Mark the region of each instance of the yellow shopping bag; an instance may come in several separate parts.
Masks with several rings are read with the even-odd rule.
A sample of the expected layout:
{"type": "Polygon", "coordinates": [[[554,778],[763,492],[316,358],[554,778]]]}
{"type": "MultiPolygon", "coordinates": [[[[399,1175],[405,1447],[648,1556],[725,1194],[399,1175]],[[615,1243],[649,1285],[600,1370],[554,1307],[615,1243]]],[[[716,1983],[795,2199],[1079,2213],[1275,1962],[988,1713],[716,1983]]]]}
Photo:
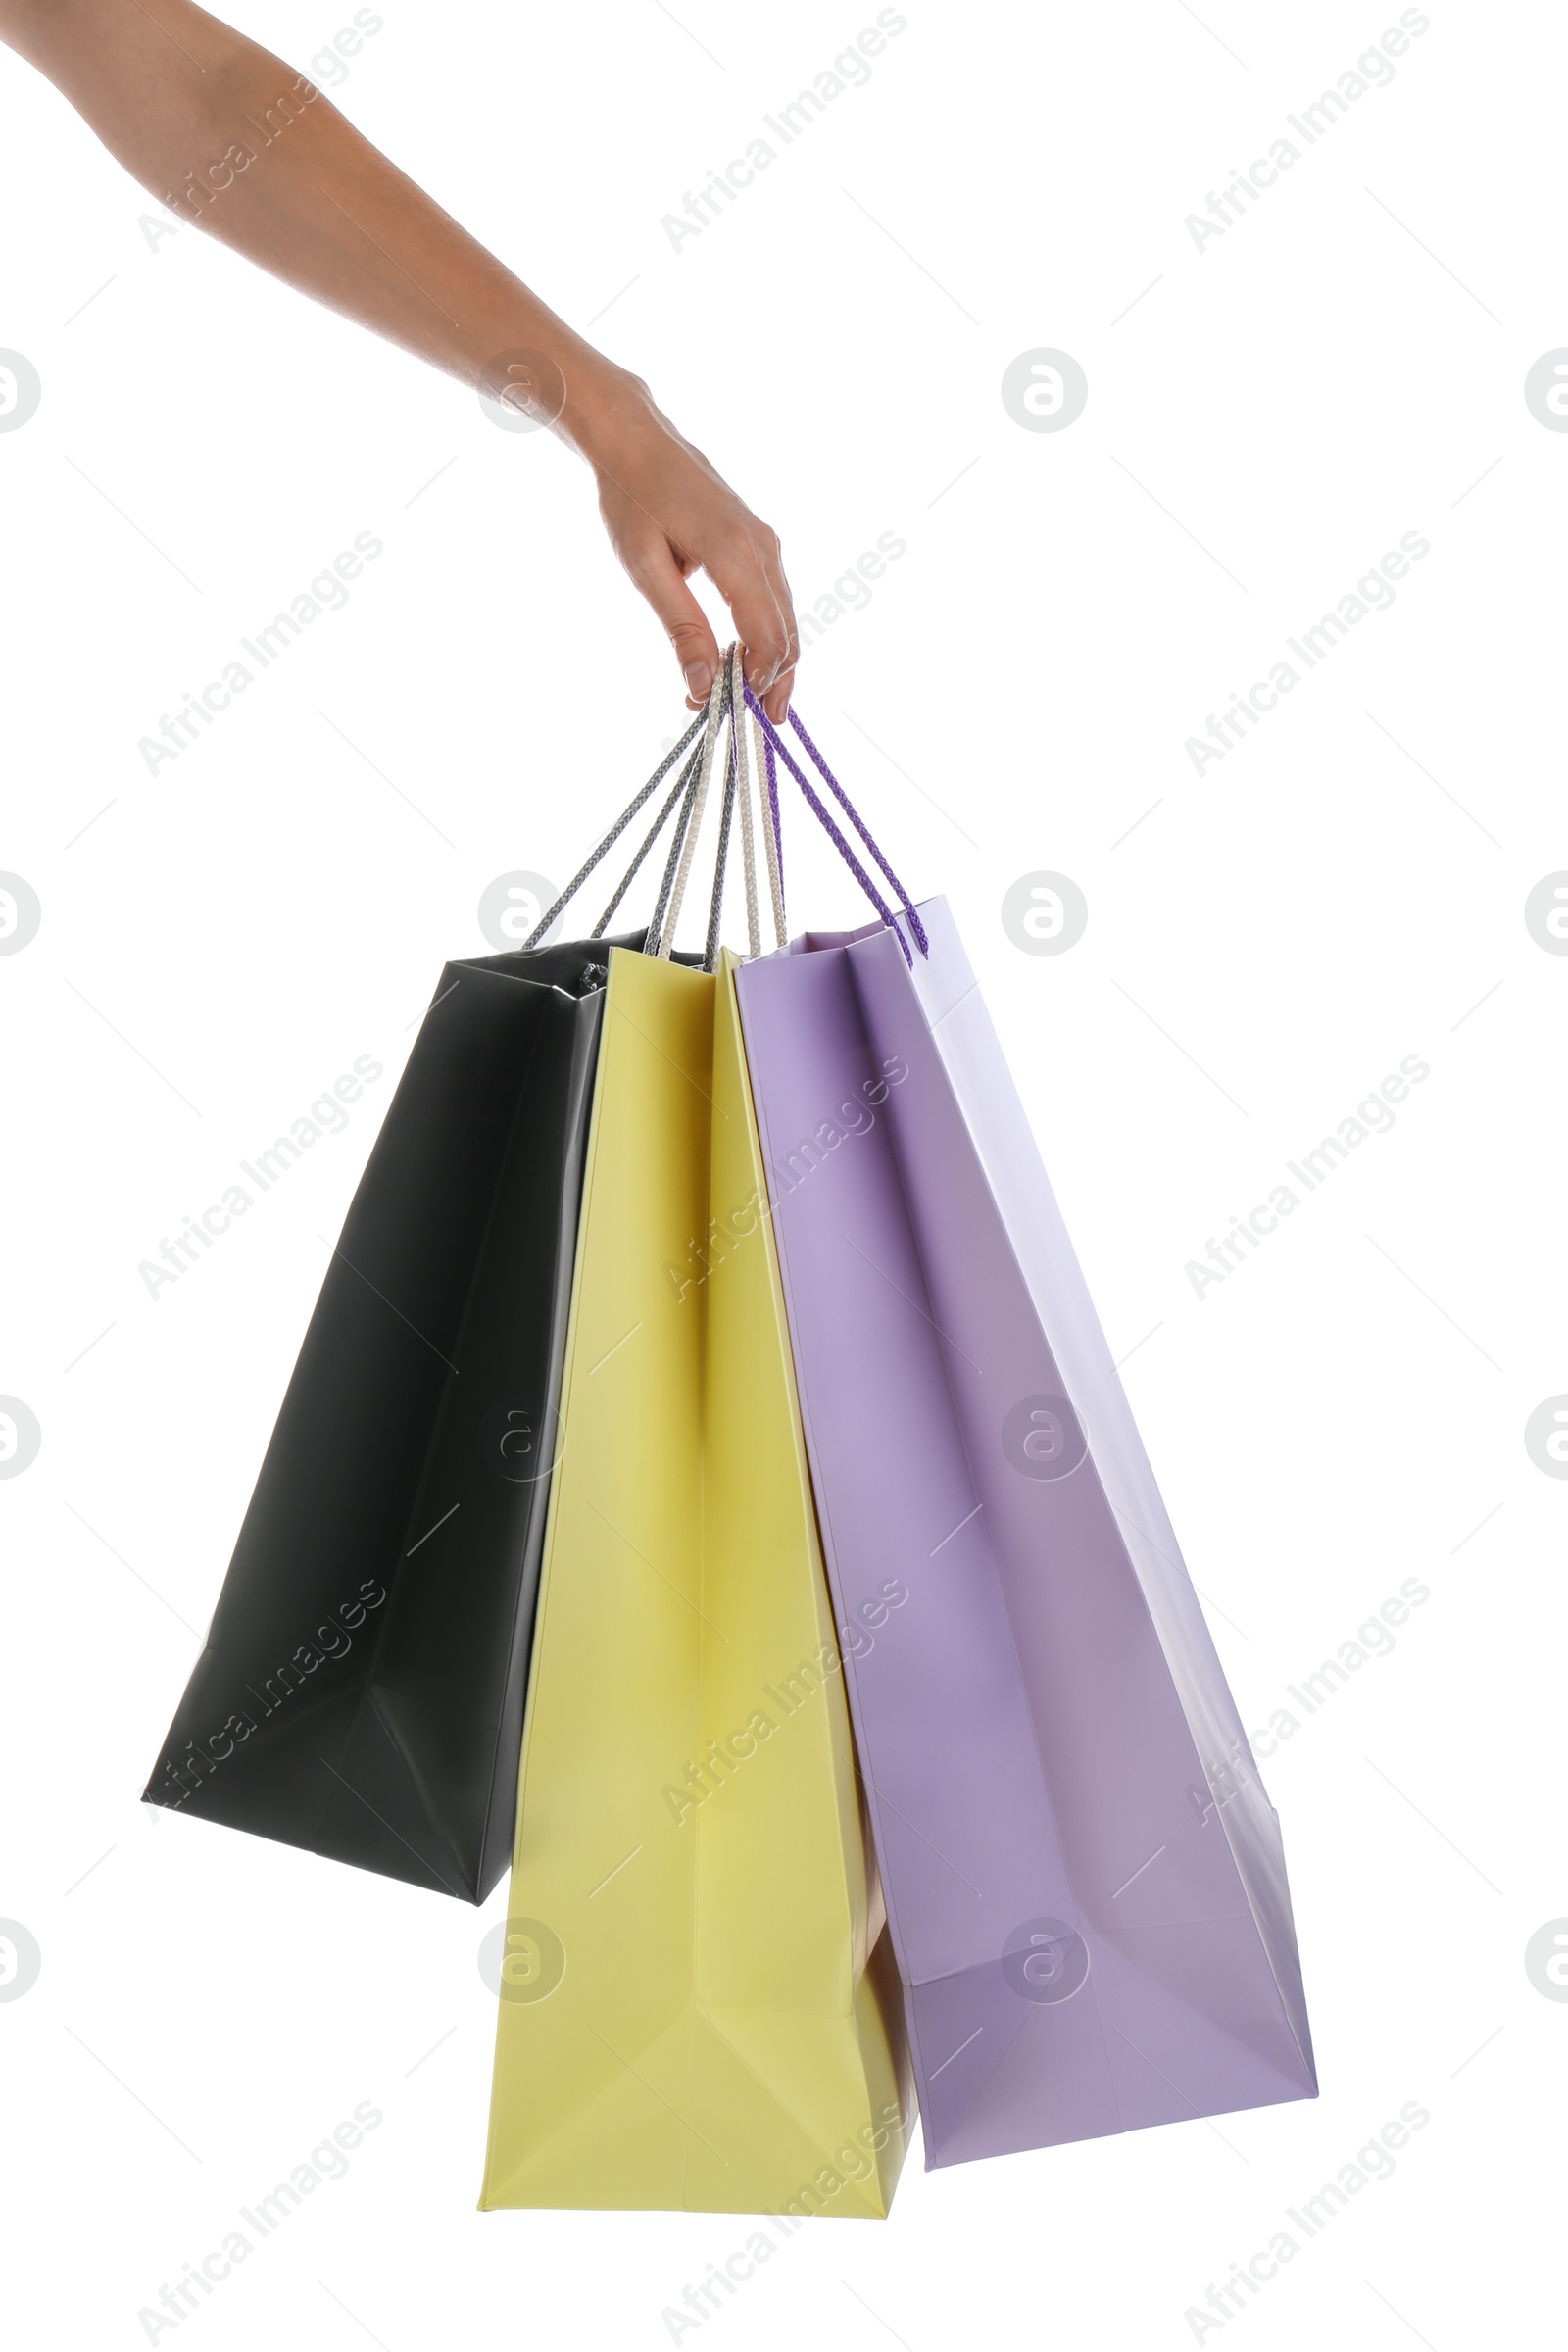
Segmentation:
{"type": "Polygon", "coordinates": [[[612,953],[564,1386],[564,1446],[555,1476],[526,1723],[482,2205],[886,2215],[913,2123],[898,1988],[857,1790],[842,1674],[816,1531],[729,956],[714,976],[617,949],[612,953]]]}

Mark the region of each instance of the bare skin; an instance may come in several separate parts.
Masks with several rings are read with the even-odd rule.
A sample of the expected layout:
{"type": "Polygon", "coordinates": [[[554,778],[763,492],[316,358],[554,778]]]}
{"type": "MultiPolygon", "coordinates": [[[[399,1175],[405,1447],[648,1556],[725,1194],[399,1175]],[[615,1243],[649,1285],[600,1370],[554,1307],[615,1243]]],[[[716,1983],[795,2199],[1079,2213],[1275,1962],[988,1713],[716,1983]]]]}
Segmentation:
{"type": "Polygon", "coordinates": [[[795,615],[777,540],[655,405],[647,385],[598,353],[353,127],[302,74],[187,0],[0,0],[0,38],[49,77],[129,173],[164,204],[287,282],[462,380],[551,426],[594,470],[604,525],[624,567],[664,627],[683,673],[689,708],[700,708],[718,663],[716,639],[686,580],[701,567],[723,595],[743,648],[746,676],[776,724],[785,718],[798,652],[795,615]]]}

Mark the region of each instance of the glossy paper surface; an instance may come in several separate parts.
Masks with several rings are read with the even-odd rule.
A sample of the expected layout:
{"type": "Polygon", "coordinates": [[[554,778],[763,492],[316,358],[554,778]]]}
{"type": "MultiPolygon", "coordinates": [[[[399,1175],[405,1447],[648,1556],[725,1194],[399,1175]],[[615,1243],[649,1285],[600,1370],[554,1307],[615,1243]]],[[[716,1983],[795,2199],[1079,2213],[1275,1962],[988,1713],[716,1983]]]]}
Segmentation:
{"type": "Polygon", "coordinates": [[[600,1023],[605,944],[597,941],[446,966],[334,1250],[206,1640],[146,1792],[147,1799],[477,1902],[499,1879],[511,1849],[523,1701],[600,1023]]]}
{"type": "Polygon", "coordinates": [[[482,2205],[654,2207],[876,2216],[886,2212],[904,2153],[909,2111],[898,1993],[883,1927],[861,1833],[843,1677],[820,1558],[728,960],[717,980],[626,954],[612,957],[564,1380],[565,1446],[555,1483],[528,1712],[482,2205]]]}
{"type": "Polygon", "coordinates": [[[825,1553],[841,1621],[867,1621],[891,1573],[910,1595],[850,1665],[851,1699],[915,2057],[929,2164],[941,2164],[1313,2094],[1314,2078],[1279,1834],[1028,1128],[944,901],[921,906],[932,953],[908,965],[891,930],[808,939],[740,972],[739,990],[825,1553]]]}

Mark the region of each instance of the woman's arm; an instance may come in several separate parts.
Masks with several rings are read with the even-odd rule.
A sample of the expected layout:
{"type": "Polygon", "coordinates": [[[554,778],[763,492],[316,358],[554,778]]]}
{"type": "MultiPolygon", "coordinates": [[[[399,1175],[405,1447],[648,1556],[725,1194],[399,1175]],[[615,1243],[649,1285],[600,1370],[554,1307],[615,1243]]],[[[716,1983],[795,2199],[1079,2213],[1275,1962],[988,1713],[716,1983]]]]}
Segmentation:
{"type": "Polygon", "coordinates": [[[692,709],[701,704],[718,661],[714,636],[685,579],[701,566],[731,609],[748,677],[775,721],[783,720],[799,646],[777,540],[657,409],[645,384],[596,352],[355,129],[303,75],[186,0],[0,0],[0,37],[51,79],[132,176],[166,205],[283,279],[465,381],[529,410],[582,455],[596,474],[602,517],[623,565],[663,625],[681,665],[692,709]]]}

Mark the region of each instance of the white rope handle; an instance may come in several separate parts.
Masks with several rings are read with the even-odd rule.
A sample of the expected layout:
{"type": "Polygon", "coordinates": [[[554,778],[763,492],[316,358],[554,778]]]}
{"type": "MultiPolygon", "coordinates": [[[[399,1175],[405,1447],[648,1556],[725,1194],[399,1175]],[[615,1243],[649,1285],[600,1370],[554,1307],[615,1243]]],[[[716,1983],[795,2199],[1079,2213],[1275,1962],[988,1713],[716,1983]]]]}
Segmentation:
{"type": "Polygon", "coordinates": [[[653,951],[660,958],[668,959],[672,952],[673,940],[709,794],[720,719],[726,701],[727,665],[722,660],[710,687],[706,714],[700,765],[693,808],[686,830],[677,870],[657,949],[653,951]]]}
{"type": "Polygon", "coordinates": [[[761,954],[752,801],[749,772],[744,677],[738,644],[731,650],[730,662],[731,695],[730,715],[737,765],[737,795],[740,811],[749,957],[756,958],[761,954]]]}
{"type": "Polygon", "coordinates": [[[750,721],[754,747],[759,800],[775,934],[775,946],[782,951],[787,945],[787,926],[783,883],[779,860],[778,846],[766,786],[766,760],[762,733],[758,721],[753,714],[750,721]]]}

